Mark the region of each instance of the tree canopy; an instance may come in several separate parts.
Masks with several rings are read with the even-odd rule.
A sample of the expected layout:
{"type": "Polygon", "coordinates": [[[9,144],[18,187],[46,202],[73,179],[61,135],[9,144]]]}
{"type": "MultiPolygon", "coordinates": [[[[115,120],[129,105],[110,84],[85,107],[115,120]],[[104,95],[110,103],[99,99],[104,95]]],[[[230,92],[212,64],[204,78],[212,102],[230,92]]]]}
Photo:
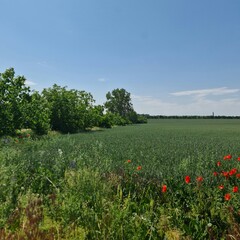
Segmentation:
{"type": "Polygon", "coordinates": [[[43,91],[43,95],[47,100],[50,104],[51,114],[51,121],[52,129],[61,131],[65,133],[72,133],[80,131],[93,126],[94,122],[92,121],[93,107],[94,100],[91,94],[84,91],[80,91],[72,89],[73,90],[67,90],[66,87],[61,87],[55,84],[54,84],[52,88],[44,89],[43,91]]]}
{"type": "Polygon", "coordinates": [[[126,89],[120,88],[122,89],[116,88],[118,89],[114,89],[112,92],[108,92],[106,95],[107,101],[105,102],[105,106],[108,111],[115,114],[119,114],[121,117],[126,118],[127,118],[128,114],[135,110],[133,110],[133,107],[131,100],[130,93],[125,90],[126,89]]]}
{"type": "Polygon", "coordinates": [[[42,93],[35,91],[31,91],[29,87],[25,84],[26,80],[24,76],[19,76],[15,77],[15,72],[13,68],[9,68],[4,73],[0,74],[0,135],[14,135],[17,129],[27,128],[31,128],[36,134],[41,135],[46,134],[50,129],[59,131],[65,133],[74,133],[92,128],[93,126],[109,128],[114,125],[125,125],[131,123],[136,123],[145,122],[134,110],[131,101],[130,93],[123,89],[115,89],[111,92],[108,92],[106,96],[107,100],[104,106],[98,105],[94,105],[95,101],[90,93],[73,89],[69,90],[65,87],[62,87],[55,84],[51,87],[43,90],[42,93]],[[105,114],[105,108],[107,111],[105,114]]]}
{"type": "Polygon", "coordinates": [[[26,118],[26,107],[30,99],[30,88],[25,85],[26,78],[22,76],[15,77],[15,72],[13,68],[8,68],[4,73],[0,73],[0,124],[1,122],[0,129],[0,134],[13,134],[15,130],[24,127],[27,125],[26,118]]]}
{"type": "Polygon", "coordinates": [[[113,92],[108,92],[106,95],[107,100],[104,105],[108,112],[119,116],[123,119],[122,123],[126,124],[133,123],[146,123],[147,119],[144,117],[137,114],[133,107],[133,105],[131,101],[131,94],[124,89],[122,87],[121,89],[117,88],[112,91],[113,92]]]}

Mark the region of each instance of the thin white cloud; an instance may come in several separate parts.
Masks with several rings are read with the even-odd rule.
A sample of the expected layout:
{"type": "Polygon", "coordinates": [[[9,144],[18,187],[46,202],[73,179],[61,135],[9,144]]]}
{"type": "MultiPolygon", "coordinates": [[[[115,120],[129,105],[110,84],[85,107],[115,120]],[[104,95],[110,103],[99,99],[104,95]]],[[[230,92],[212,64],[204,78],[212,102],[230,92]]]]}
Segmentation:
{"type": "Polygon", "coordinates": [[[178,105],[175,103],[165,102],[160,99],[149,96],[144,96],[132,95],[132,99],[134,108],[138,113],[147,113],[155,115],[159,114],[162,115],[174,115],[170,112],[176,111],[175,110],[173,110],[178,108],[178,105]]]}
{"type": "Polygon", "coordinates": [[[34,82],[26,80],[25,83],[26,85],[31,86],[38,85],[34,82]]]}
{"type": "Polygon", "coordinates": [[[203,89],[199,90],[183,91],[172,93],[171,94],[171,95],[178,96],[192,96],[203,97],[209,95],[215,95],[215,96],[228,94],[235,93],[239,92],[240,90],[240,89],[230,89],[226,87],[221,87],[221,88],[203,89]]]}
{"type": "Polygon", "coordinates": [[[132,100],[134,108],[138,113],[147,113],[153,115],[211,115],[213,111],[216,115],[220,115],[233,116],[240,115],[240,98],[223,98],[219,100],[211,100],[204,98],[197,98],[187,103],[165,101],[161,99],[148,96],[142,96],[132,95],[132,100]]]}
{"type": "Polygon", "coordinates": [[[106,82],[106,79],[104,78],[99,78],[98,81],[101,82],[106,82]]]}

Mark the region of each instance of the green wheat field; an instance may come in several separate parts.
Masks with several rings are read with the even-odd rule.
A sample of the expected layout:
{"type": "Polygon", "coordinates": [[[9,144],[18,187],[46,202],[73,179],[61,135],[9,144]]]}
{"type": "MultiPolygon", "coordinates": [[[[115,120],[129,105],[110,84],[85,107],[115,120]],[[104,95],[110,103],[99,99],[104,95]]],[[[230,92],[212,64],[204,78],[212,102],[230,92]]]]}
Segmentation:
{"type": "Polygon", "coordinates": [[[24,132],[19,134],[19,138],[1,138],[0,148],[0,239],[142,239],[240,239],[240,196],[238,188],[240,187],[240,121],[228,119],[199,119],[186,120],[163,119],[159,120],[149,120],[147,124],[116,127],[109,129],[97,129],[87,132],[69,135],[63,135],[53,132],[46,137],[38,138],[31,133],[24,132]]]}

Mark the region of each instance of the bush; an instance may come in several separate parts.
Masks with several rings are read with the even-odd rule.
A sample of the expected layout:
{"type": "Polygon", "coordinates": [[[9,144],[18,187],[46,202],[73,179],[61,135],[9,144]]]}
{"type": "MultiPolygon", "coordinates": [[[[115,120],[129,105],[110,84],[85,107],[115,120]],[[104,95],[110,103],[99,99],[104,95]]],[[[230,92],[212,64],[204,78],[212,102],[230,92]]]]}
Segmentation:
{"type": "Polygon", "coordinates": [[[147,117],[143,115],[138,115],[137,122],[137,123],[142,124],[148,123],[147,122],[147,117]]]}
{"type": "Polygon", "coordinates": [[[46,99],[37,92],[34,92],[31,96],[31,101],[29,105],[28,106],[28,122],[31,129],[38,135],[43,135],[47,134],[50,129],[50,113],[49,104],[46,99]]]}
{"type": "Polygon", "coordinates": [[[93,125],[92,116],[93,102],[94,102],[93,98],[91,94],[84,91],[71,90],[67,90],[66,87],[61,87],[55,84],[52,88],[44,89],[43,91],[43,95],[49,103],[51,112],[50,117],[52,128],[54,130],[60,131],[64,133],[75,133],[80,131],[85,130],[93,125]]]}
{"type": "Polygon", "coordinates": [[[113,115],[109,113],[106,114],[101,117],[101,118],[99,126],[100,127],[106,128],[110,128],[114,125],[113,120],[113,115]]]}

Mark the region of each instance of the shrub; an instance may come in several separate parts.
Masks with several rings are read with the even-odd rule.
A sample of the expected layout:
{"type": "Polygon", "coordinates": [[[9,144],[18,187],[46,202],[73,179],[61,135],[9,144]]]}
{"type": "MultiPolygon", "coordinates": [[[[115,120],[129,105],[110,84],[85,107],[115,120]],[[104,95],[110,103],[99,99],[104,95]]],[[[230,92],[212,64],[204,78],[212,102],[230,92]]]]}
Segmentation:
{"type": "Polygon", "coordinates": [[[94,100],[91,94],[84,91],[71,90],[67,90],[66,87],[61,87],[55,84],[52,88],[44,89],[43,92],[43,96],[46,98],[50,105],[51,114],[50,115],[50,120],[53,131],[54,130],[60,131],[64,133],[75,133],[80,131],[85,130],[93,125],[92,116],[92,112],[93,104],[94,100]]]}
{"type": "Polygon", "coordinates": [[[46,99],[37,92],[34,92],[31,96],[31,101],[29,105],[28,106],[28,122],[31,129],[38,135],[42,135],[47,134],[50,129],[50,111],[49,104],[46,99]]]}

